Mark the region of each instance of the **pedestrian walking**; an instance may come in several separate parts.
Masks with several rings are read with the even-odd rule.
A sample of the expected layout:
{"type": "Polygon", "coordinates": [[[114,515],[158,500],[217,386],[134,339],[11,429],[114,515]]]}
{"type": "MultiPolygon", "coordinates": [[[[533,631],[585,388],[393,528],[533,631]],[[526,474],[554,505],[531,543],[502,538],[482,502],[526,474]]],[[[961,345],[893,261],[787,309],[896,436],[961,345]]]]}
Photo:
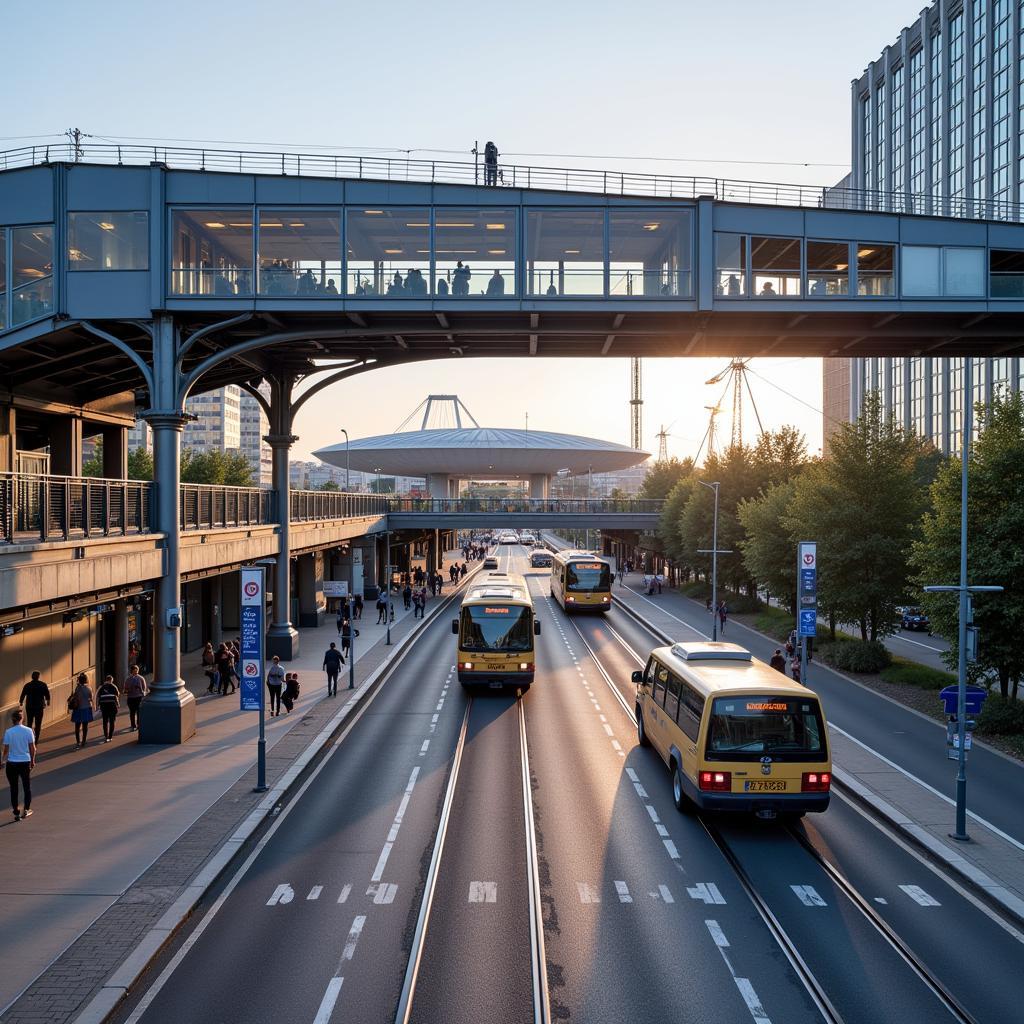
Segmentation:
{"type": "Polygon", "coordinates": [[[348,658],[353,638],[360,635],[359,630],[353,627],[351,620],[346,620],[343,626],[341,637],[342,653],[343,658],[348,658]]]}
{"type": "Polygon", "coordinates": [[[40,677],[40,672],[33,671],[29,682],[24,685],[19,700],[19,704],[24,710],[27,717],[27,727],[32,729],[37,743],[40,737],[44,709],[50,705],[51,698],[48,686],[40,677]]]}
{"type": "Polygon", "coordinates": [[[797,682],[801,682],[801,669],[800,660],[798,657],[794,657],[791,661],[790,665],[790,669],[793,680],[797,682]]]}
{"type": "Polygon", "coordinates": [[[298,674],[293,672],[286,674],[284,692],[281,697],[281,701],[284,705],[286,709],[286,713],[290,713],[298,699],[299,695],[299,685],[298,674]]]}
{"type": "Polygon", "coordinates": [[[378,595],[376,604],[378,615],[377,624],[385,624],[388,604],[386,594],[382,588],[378,595]]]}
{"type": "Polygon", "coordinates": [[[216,655],[212,643],[207,642],[203,649],[201,657],[204,673],[208,679],[208,694],[214,693],[216,670],[216,655]]]}
{"type": "Polygon", "coordinates": [[[336,696],[338,680],[341,668],[346,663],[342,654],[337,648],[335,643],[331,642],[328,649],[325,653],[322,667],[326,673],[328,696],[336,696]]]}
{"type": "Polygon", "coordinates": [[[404,609],[409,610],[412,603],[412,589],[409,583],[406,581],[402,592],[404,609]]]}
{"type": "Polygon", "coordinates": [[[285,670],[281,667],[279,656],[274,655],[266,676],[266,684],[268,688],[270,699],[270,717],[277,717],[280,713],[282,689],[285,681],[285,670]]]}
{"type": "Polygon", "coordinates": [[[140,708],[143,698],[148,694],[148,686],[145,679],[140,673],[139,666],[134,664],[130,668],[130,675],[125,679],[124,692],[130,718],[130,732],[138,731],[140,708]]]}
{"type": "Polygon", "coordinates": [[[115,731],[116,719],[120,706],[120,694],[112,675],[107,675],[97,689],[96,698],[102,718],[102,725],[105,744],[111,742],[115,731]]]}
{"type": "Polygon", "coordinates": [[[724,636],[728,615],[728,609],[725,601],[723,600],[720,605],[718,611],[720,627],[720,631],[724,636]]]}
{"type": "Polygon", "coordinates": [[[781,649],[776,649],[770,660],[770,666],[774,669],[784,674],[786,671],[786,661],[781,649]]]}
{"type": "Polygon", "coordinates": [[[227,694],[229,685],[231,694],[236,691],[237,668],[236,667],[240,652],[237,647],[231,645],[227,649],[219,674],[219,691],[222,696],[227,694]]]}
{"type": "Polygon", "coordinates": [[[361,593],[354,594],[354,603],[353,607],[354,611],[354,619],[359,620],[361,619],[362,615],[364,599],[361,593]]]}
{"type": "Polygon", "coordinates": [[[11,715],[11,726],[4,732],[0,757],[4,762],[11,795],[11,803],[15,822],[32,814],[31,771],[35,767],[36,749],[35,735],[32,729],[22,724],[23,713],[20,708],[13,711],[11,715]],[[19,785],[23,796],[24,811],[22,812],[19,797],[19,785]]]}
{"type": "Polygon", "coordinates": [[[75,727],[76,749],[80,749],[86,747],[89,725],[93,719],[94,709],[93,691],[88,684],[87,676],[83,672],[77,676],[75,688],[68,700],[68,707],[75,727]]]}

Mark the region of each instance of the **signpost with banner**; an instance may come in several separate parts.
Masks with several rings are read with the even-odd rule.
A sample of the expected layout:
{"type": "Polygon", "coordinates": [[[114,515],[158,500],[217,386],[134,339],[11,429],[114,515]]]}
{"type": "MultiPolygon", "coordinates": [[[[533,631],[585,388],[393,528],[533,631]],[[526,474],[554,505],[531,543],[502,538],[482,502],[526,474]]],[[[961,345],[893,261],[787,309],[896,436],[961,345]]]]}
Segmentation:
{"type": "Polygon", "coordinates": [[[811,638],[816,637],[817,623],[817,567],[816,542],[802,541],[798,545],[798,558],[797,581],[798,605],[797,637],[800,644],[801,680],[806,686],[807,680],[807,653],[811,638]]]}
{"type": "Polygon", "coordinates": [[[259,734],[257,752],[257,780],[256,791],[266,791],[266,756],[264,698],[265,596],[265,569],[261,567],[246,567],[241,570],[240,629],[240,707],[242,711],[259,711],[259,734]]]}

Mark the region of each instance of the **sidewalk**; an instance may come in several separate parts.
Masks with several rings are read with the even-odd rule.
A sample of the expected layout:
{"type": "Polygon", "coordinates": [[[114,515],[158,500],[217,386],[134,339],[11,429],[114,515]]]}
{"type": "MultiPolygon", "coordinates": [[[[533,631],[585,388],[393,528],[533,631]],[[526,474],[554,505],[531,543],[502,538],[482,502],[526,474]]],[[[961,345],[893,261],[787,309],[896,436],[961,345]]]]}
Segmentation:
{"type": "MultiPolygon", "coordinates": [[[[15,824],[7,809],[0,821],[0,844],[8,869],[0,889],[0,1004],[4,1021],[65,1020],[128,954],[148,924],[159,918],[206,859],[260,801],[252,789],[259,716],[239,710],[238,695],[209,697],[198,651],[182,658],[182,674],[197,699],[197,735],[182,746],[142,746],[128,730],[128,713],[121,711],[114,741],[104,745],[99,721],[92,724],[87,748],[77,751],[70,721],[44,728],[33,784],[33,817],[15,824]]],[[[299,657],[285,667],[300,674],[301,696],[293,713],[266,719],[268,782],[274,782],[309,744],[344,701],[326,698],[326,678],[320,667],[329,642],[339,642],[333,615],[323,627],[301,630],[299,657]]],[[[384,645],[386,626],[376,624],[376,608],[367,602],[354,652],[358,687],[394,650],[384,645]]],[[[400,642],[417,625],[394,594],[393,642],[400,642]]],[[[340,697],[347,696],[348,665],[338,683],[340,697]]],[[[427,618],[436,612],[441,599],[428,597],[427,618]]],[[[445,561],[461,560],[461,552],[450,552],[445,561]]],[[[452,592],[447,580],[441,598],[452,592]]]]}
{"type": "MultiPolygon", "coordinates": [[[[924,784],[848,735],[831,728],[830,732],[835,786],[872,810],[909,842],[951,872],[989,902],[1024,925],[1024,852],[1014,840],[969,818],[970,843],[958,843],[949,838],[953,810],[949,803],[924,784]]],[[[678,641],[710,639],[696,627],[685,625],[671,615],[671,604],[689,599],[667,589],[655,599],[642,594],[641,574],[626,575],[623,586],[613,585],[615,600],[666,636],[678,641]]]]}

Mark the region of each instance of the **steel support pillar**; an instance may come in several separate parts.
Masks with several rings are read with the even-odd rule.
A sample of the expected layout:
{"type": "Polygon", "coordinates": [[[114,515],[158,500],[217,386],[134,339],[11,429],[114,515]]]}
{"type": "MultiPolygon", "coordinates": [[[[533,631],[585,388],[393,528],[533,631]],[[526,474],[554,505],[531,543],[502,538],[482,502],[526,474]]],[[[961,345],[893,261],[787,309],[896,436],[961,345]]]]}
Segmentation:
{"type": "Polygon", "coordinates": [[[279,548],[273,572],[271,589],[273,594],[272,619],[267,638],[267,658],[277,656],[283,661],[290,661],[297,656],[299,649],[298,633],[290,621],[291,604],[290,496],[289,467],[290,450],[297,437],[288,433],[280,434],[268,434],[265,439],[272,449],[272,487],[275,493],[278,523],[279,548]]]}
{"type": "Polygon", "coordinates": [[[102,448],[103,476],[108,479],[127,479],[128,473],[128,428],[119,426],[113,426],[102,429],[102,448]]]}

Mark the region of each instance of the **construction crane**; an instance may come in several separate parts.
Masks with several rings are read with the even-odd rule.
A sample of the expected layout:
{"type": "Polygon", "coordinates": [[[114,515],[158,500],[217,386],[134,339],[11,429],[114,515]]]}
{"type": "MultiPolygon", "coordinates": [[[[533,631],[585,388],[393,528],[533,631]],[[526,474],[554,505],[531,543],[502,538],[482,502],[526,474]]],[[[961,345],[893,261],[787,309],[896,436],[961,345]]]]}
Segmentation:
{"type": "Polygon", "coordinates": [[[631,357],[631,395],[630,399],[631,413],[631,429],[630,444],[633,449],[642,449],[642,373],[640,357],[631,357]]]}
{"type": "Polygon", "coordinates": [[[713,385],[726,381],[726,387],[712,414],[712,425],[715,417],[720,411],[722,400],[732,390],[732,409],[731,446],[743,445],[743,391],[746,390],[757,421],[759,434],[764,432],[764,430],[749,382],[746,375],[748,359],[734,358],[723,370],[706,381],[706,385],[713,385]]]}

